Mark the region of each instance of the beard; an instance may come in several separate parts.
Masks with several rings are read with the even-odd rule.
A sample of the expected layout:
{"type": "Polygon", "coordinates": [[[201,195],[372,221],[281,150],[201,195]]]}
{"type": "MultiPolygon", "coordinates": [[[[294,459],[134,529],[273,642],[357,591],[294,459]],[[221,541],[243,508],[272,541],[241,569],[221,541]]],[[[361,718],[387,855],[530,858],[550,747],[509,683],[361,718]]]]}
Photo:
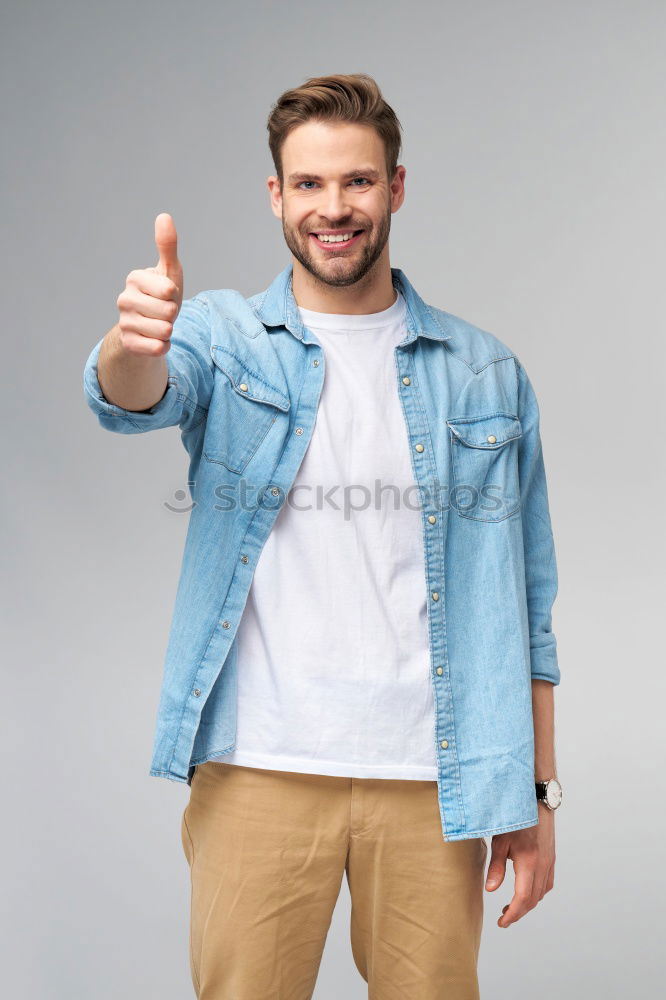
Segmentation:
{"type": "Polygon", "coordinates": [[[389,238],[391,222],[391,212],[389,208],[377,227],[351,225],[342,231],[348,232],[363,228],[364,231],[360,248],[351,252],[342,251],[337,255],[330,251],[323,251],[332,258],[329,262],[318,256],[308,231],[303,233],[287,225],[283,212],[282,219],[283,234],[289,250],[305,269],[318,281],[329,286],[343,287],[354,285],[368,274],[379,258],[389,238]]]}

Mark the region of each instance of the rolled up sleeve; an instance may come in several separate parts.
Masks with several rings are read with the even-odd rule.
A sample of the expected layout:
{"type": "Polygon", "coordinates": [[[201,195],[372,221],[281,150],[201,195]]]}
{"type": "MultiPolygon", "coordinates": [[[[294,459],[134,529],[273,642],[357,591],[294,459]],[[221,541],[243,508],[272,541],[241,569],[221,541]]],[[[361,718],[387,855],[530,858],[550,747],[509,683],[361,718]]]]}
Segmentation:
{"type": "Polygon", "coordinates": [[[152,408],[142,411],[127,410],[108,401],[102,391],[98,377],[98,360],[104,337],[94,346],[84,366],[83,387],[86,401],[103,428],[120,433],[137,433],[177,425],[184,431],[196,426],[205,417],[209,405],[213,382],[213,364],[210,352],[210,325],[207,301],[204,294],[182,301],[181,309],[173,327],[169,350],[165,356],[167,363],[167,385],[164,395],[152,408]]]}
{"type": "Polygon", "coordinates": [[[517,361],[519,413],[523,434],[519,440],[519,471],[523,533],[527,607],[528,613],[532,679],[544,679],[555,685],[560,684],[560,671],[558,663],[556,638],[552,630],[552,609],[558,587],[557,564],[549,508],[546,476],[539,425],[539,407],[533,387],[522,365],[517,361]]]}

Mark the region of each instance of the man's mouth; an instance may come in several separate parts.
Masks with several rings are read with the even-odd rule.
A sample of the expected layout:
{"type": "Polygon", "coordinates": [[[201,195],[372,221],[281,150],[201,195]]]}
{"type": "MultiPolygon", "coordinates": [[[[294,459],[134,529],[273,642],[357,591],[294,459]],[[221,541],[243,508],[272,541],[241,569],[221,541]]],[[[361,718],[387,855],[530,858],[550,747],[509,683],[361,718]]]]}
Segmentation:
{"type": "Polygon", "coordinates": [[[310,233],[310,238],[314,240],[318,245],[326,250],[341,249],[346,249],[354,244],[365,230],[339,230],[326,233],[310,233]]]}

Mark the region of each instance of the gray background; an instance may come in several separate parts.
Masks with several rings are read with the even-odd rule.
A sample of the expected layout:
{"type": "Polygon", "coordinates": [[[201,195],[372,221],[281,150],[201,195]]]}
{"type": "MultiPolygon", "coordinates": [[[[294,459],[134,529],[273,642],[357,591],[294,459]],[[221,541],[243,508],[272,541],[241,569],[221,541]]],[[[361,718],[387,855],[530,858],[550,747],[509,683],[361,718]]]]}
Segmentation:
{"type": "MultiPolygon", "coordinates": [[[[188,961],[189,874],[180,842],[180,821],[189,789],[148,775],[161,672],[187,519],[164,508],[186,484],[186,459],[177,428],[130,438],[102,431],[84,401],[80,379],[89,350],[117,319],[115,301],[131,268],[155,265],[154,217],[167,210],[177,223],[187,296],[214,286],[260,292],[289,260],[279,223],[270,212],[264,179],[272,172],[264,125],[271,104],[283,90],[321,73],[366,71],[374,76],[405,127],[406,202],[392,220],[391,263],[403,268],[425,299],[496,333],[521,356],[538,393],[560,576],[554,619],[563,677],[556,693],[558,766],[565,797],[557,818],[556,888],[508,931],[495,924],[513,889],[512,865],[500,890],[488,894],[479,973],[484,999],[654,996],[662,982],[663,680],[663,440],[663,277],[666,14],[658,2],[337,3],[117,2],[4,3],[2,35],[4,441],[7,474],[3,499],[3,844],[2,989],[12,999],[191,997],[188,961]]],[[[316,1000],[363,998],[367,991],[353,964],[348,937],[349,897],[344,881],[320,971],[316,1000]]]]}

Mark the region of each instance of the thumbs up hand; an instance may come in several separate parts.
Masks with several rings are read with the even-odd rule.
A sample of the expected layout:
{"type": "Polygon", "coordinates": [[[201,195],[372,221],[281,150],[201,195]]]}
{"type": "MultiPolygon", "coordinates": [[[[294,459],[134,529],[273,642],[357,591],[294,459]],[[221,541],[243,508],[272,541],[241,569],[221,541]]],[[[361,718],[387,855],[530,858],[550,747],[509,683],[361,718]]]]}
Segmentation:
{"type": "Polygon", "coordinates": [[[183,297],[183,270],[177,255],[177,234],[171,215],[162,212],[155,218],[155,242],[159,256],[157,266],[143,269],[135,269],[128,274],[125,288],[118,297],[120,340],[124,350],[132,354],[155,357],[168,353],[174,323],[180,311],[183,297]]]}

